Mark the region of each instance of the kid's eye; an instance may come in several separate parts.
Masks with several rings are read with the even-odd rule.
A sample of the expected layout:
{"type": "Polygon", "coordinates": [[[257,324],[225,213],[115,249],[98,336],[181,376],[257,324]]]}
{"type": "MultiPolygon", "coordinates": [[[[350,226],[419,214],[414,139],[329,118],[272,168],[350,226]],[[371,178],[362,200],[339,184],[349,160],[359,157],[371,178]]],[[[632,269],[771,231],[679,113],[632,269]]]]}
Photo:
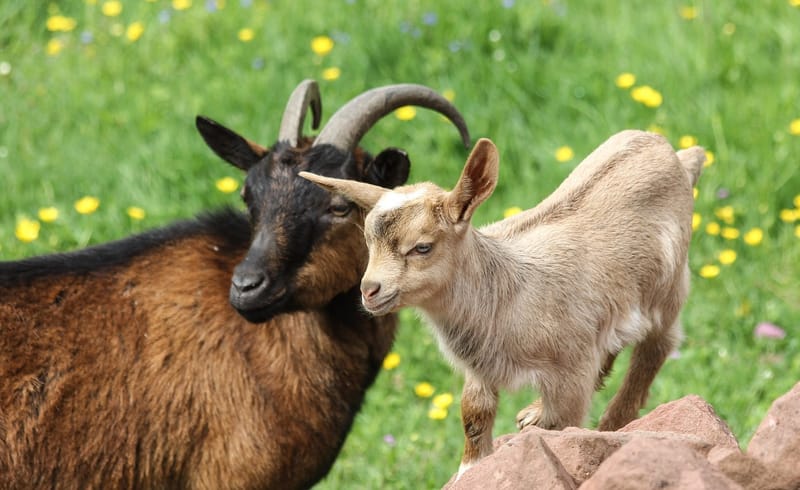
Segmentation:
{"type": "Polygon", "coordinates": [[[343,217],[349,214],[352,209],[352,205],[349,203],[336,203],[331,205],[329,209],[332,214],[339,217],[343,217]]]}
{"type": "Polygon", "coordinates": [[[411,251],[412,254],[421,255],[425,255],[429,253],[432,249],[432,244],[430,243],[420,243],[416,245],[415,246],[411,251]]]}

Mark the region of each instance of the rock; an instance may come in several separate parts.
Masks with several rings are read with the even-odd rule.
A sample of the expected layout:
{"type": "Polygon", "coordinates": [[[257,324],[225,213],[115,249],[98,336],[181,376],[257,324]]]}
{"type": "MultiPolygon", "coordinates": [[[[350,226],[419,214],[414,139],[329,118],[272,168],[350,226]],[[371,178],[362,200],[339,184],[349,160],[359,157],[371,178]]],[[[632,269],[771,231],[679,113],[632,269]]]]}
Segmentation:
{"type": "Polygon", "coordinates": [[[757,429],[748,446],[747,453],[780,475],[782,484],[786,488],[800,488],[800,464],[798,464],[798,455],[800,455],[800,382],[786,394],[779,398],[773,403],[764,419],[757,429]]]}
{"type": "Polygon", "coordinates": [[[601,464],[593,476],[584,482],[580,488],[584,490],[612,489],[619,490],[637,490],[645,488],[674,489],[690,489],[725,490],[743,488],[713,466],[697,451],[688,445],[676,439],[659,439],[640,437],[632,440],[617,451],[601,464]]]}
{"type": "Polygon", "coordinates": [[[697,395],[689,395],[677,400],[659,406],[643,417],[631,422],[619,430],[619,432],[645,431],[666,432],[691,435],[715,445],[721,445],[739,449],[739,443],[727,424],[717,416],[712,406],[697,395]]]}
{"type": "Polygon", "coordinates": [[[778,475],[759,461],[745,454],[741,450],[724,446],[715,446],[708,454],[707,458],[710,463],[721,471],[729,478],[737,483],[747,490],[778,490],[785,488],[778,475]]]}

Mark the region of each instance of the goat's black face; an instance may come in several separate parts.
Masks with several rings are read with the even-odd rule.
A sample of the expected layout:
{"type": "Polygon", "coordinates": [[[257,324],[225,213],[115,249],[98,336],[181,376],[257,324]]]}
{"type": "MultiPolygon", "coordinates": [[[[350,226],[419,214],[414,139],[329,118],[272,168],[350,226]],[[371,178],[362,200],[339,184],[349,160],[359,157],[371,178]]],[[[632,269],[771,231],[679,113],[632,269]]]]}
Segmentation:
{"type": "Polygon", "coordinates": [[[211,121],[198,118],[198,128],[212,149],[231,163],[247,171],[242,195],[249,212],[252,228],[252,241],[245,257],[234,269],[230,291],[230,303],[247,319],[253,322],[262,322],[279,313],[302,308],[318,308],[329,302],[332,298],[357,286],[366,266],[367,254],[362,231],[363,212],[341,197],[329,194],[296,174],[304,170],[327,176],[364,181],[387,187],[401,185],[408,178],[409,160],[403,151],[392,149],[386,150],[373,159],[360,150],[347,154],[329,145],[310,146],[311,140],[302,140],[295,149],[280,141],[269,150],[259,147],[211,121]]]}

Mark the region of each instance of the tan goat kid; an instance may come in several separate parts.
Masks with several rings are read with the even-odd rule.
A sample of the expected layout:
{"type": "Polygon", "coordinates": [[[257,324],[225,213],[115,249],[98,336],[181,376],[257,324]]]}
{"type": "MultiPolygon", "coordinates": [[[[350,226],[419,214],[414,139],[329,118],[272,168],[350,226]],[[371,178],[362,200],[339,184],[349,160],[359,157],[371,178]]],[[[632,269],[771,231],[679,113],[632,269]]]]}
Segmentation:
{"type": "Polygon", "coordinates": [[[498,151],[489,139],[481,139],[475,146],[453,191],[447,192],[428,182],[393,189],[300,173],[325,188],[341,194],[369,211],[364,228],[370,260],[361,284],[362,303],[371,314],[382,315],[406,306],[415,306],[429,319],[444,355],[466,374],[461,409],[466,442],[459,474],[492,451],[492,430],[500,389],[533,384],[542,396],[517,414],[518,427],[532,425],[553,430],[584,423],[594,391],[600,388],[618,353],[627,345],[635,345],[628,374],[599,424],[600,430],[614,430],[636,418],[656,374],[681,337],[678,314],[689,292],[688,246],[692,234],[693,188],[706,157],[701,147],[676,152],[662,136],[638,131],[622,131],[602,144],[573,171],[557,190],[535,208],[477,230],[469,224],[475,209],[494,192],[498,176],[498,151]]]}

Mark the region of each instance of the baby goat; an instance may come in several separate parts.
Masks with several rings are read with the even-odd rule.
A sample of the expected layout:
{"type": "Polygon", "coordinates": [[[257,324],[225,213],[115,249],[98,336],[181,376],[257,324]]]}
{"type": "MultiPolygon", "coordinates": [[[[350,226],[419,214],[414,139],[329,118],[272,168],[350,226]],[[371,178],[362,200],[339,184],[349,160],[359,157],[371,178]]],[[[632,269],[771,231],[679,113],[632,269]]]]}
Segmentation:
{"type": "Polygon", "coordinates": [[[364,221],[369,261],[361,286],[363,307],[377,316],[415,305],[429,319],[444,355],[465,373],[462,418],[466,441],[459,474],[492,451],[492,430],[500,389],[533,383],[542,397],[517,414],[518,427],[533,425],[553,430],[583,424],[594,391],[600,387],[622,347],[634,343],[630,370],[600,423],[600,430],[615,430],[635,418],[646,399],[652,379],[680,340],[679,311],[689,291],[689,271],[687,263],[693,205],[692,190],[706,157],[699,146],[676,153],[661,135],[626,130],[610,138],[583,161],[554,193],[533,209],[477,230],[469,224],[475,210],[494,190],[498,175],[498,151],[489,139],[481,139],[474,148],[454,189],[449,193],[429,183],[404,186],[391,191],[372,185],[305,174],[299,174],[371,210],[364,221]]]}

